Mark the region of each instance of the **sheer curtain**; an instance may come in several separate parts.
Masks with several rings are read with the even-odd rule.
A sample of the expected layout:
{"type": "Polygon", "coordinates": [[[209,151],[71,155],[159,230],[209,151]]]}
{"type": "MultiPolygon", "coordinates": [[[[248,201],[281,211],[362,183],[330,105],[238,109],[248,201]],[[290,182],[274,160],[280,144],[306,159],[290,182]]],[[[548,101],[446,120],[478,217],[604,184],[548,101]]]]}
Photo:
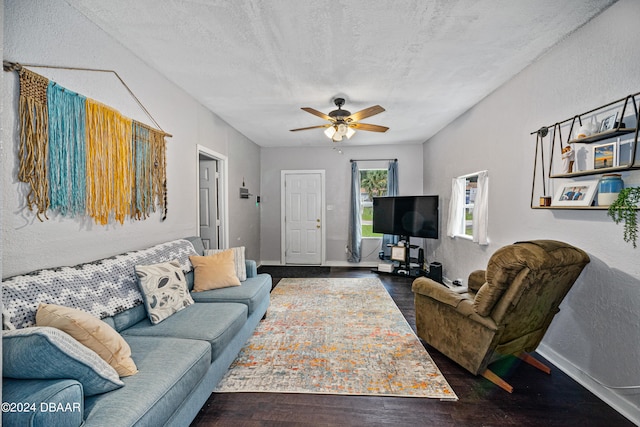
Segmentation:
{"type": "Polygon", "coordinates": [[[485,170],[472,174],[452,179],[452,191],[448,214],[447,235],[452,238],[464,234],[464,224],[463,219],[466,194],[466,179],[472,176],[477,176],[477,190],[474,205],[472,225],[472,241],[482,245],[488,245],[488,171],[485,170]]]}
{"type": "MultiPolygon", "coordinates": [[[[387,174],[387,196],[397,196],[399,191],[398,188],[398,164],[397,159],[389,162],[387,174]]],[[[387,245],[394,245],[398,242],[399,238],[397,235],[384,234],[382,240],[382,251],[384,251],[385,256],[390,255],[390,249],[387,245]]]]}
{"type": "Polygon", "coordinates": [[[460,230],[460,223],[461,225],[465,201],[465,178],[453,178],[452,183],[452,189],[448,215],[447,230],[447,236],[452,237],[452,238],[459,234],[460,230]]]}
{"type": "Polygon", "coordinates": [[[348,261],[356,263],[361,262],[361,227],[360,204],[360,175],[358,165],[356,161],[351,161],[351,192],[350,207],[349,226],[348,231],[349,233],[347,245],[348,257],[348,261]]]}
{"type": "Polygon", "coordinates": [[[478,177],[476,198],[474,203],[473,220],[472,225],[473,227],[473,241],[481,245],[488,245],[488,184],[489,180],[487,171],[482,171],[477,174],[478,177]]]}

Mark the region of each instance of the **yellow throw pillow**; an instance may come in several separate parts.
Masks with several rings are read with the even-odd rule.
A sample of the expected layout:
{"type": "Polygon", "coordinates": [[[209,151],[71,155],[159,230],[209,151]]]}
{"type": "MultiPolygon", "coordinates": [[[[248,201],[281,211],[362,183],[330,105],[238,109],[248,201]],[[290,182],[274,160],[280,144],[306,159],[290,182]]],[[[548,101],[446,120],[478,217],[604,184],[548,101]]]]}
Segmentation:
{"type": "MultiPolygon", "coordinates": [[[[246,273],[245,254],[245,246],[230,248],[234,253],[234,262],[236,274],[240,282],[246,281],[247,277],[246,273]]],[[[204,251],[204,255],[207,256],[216,254],[224,251],[220,249],[208,249],[204,251]]]]}
{"type": "Polygon", "coordinates": [[[234,253],[232,248],[213,255],[203,256],[190,256],[189,258],[194,267],[194,286],[193,291],[198,292],[213,289],[235,286],[240,286],[241,284],[236,274],[234,263],[234,253]]]}
{"type": "Polygon", "coordinates": [[[138,370],[131,356],[131,350],[128,344],[117,331],[100,319],[88,313],[78,309],[55,305],[40,303],[36,315],[36,325],[53,327],[67,333],[79,342],[96,353],[117,371],[119,376],[123,377],[136,374],[138,370]]]}

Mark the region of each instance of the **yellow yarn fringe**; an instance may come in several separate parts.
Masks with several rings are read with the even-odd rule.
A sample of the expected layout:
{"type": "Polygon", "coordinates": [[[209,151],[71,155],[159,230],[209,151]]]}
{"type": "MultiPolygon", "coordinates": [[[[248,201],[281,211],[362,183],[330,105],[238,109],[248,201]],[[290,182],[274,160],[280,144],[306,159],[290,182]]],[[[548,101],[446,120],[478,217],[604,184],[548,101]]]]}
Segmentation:
{"type": "Polygon", "coordinates": [[[87,215],[91,216],[98,224],[107,225],[112,214],[114,219],[122,224],[126,216],[130,216],[132,212],[131,204],[134,181],[131,143],[132,139],[132,120],[125,117],[115,110],[94,100],[86,99],[86,151],[87,155],[86,170],[86,190],[87,200],[86,207],[87,215]]]}
{"type": "Polygon", "coordinates": [[[26,200],[27,206],[31,211],[35,209],[37,218],[42,222],[41,213],[47,219],[46,211],[49,206],[49,183],[47,173],[48,132],[47,88],[49,80],[44,77],[23,68],[19,72],[20,87],[19,110],[20,129],[19,164],[18,179],[28,184],[30,188],[26,200]]]}

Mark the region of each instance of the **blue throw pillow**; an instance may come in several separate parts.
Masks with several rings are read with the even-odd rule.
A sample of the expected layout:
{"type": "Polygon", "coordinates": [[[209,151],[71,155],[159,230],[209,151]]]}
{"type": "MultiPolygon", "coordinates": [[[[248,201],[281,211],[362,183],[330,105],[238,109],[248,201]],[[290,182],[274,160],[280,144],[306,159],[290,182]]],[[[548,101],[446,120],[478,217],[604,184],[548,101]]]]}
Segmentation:
{"type": "Polygon", "coordinates": [[[102,359],[97,353],[81,344],[65,332],[51,327],[31,327],[3,332],[3,341],[2,345],[3,357],[3,376],[18,379],[74,379],[82,384],[84,395],[88,396],[103,393],[117,389],[124,385],[115,369],[102,359]]]}

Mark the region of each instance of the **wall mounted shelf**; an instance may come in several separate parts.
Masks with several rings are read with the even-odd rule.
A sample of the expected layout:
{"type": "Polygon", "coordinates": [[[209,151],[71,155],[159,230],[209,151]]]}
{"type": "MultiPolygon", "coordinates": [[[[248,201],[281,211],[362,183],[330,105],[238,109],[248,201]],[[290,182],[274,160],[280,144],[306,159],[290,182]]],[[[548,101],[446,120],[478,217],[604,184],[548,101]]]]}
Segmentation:
{"type": "Polygon", "coordinates": [[[531,206],[532,209],[553,210],[608,210],[608,206],[584,206],[580,207],[566,206],[531,206]]]}
{"type": "Polygon", "coordinates": [[[537,196],[549,196],[546,189],[553,179],[570,179],[579,177],[592,176],[636,170],[640,170],[640,162],[637,158],[637,151],[640,116],[638,105],[638,99],[640,92],[638,92],[549,126],[544,126],[531,134],[536,136],[536,144],[530,205],[532,209],[592,210],[607,210],[609,206],[544,206],[540,206],[536,201],[537,196]],[[585,146],[602,141],[610,141],[615,143],[617,138],[627,135],[632,136],[633,140],[625,142],[630,142],[630,150],[628,163],[611,167],[592,169],[585,169],[573,172],[554,172],[554,160],[560,160],[563,148],[569,145],[573,146],[578,145],[585,146]],[[611,118],[612,111],[615,115],[613,121],[614,128],[582,138],[572,138],[574,131],[590,120],[595,120],[597,116],[611,118]],[[551,148],[548,164],[545,164],[545,143],[544,138],[552,132],[550,144],[551,148]],[[542,193],[536,195],[536,178],[538,171],[538,162],[540,162],[540,180],[542,184],[542,193]],[[562,134],[564,129],[566,136],[564,140],[562,134]],[[633,114],[627,114],[632,108],[633,114]]]}
{"type": "Polygon", "coordinates": [[[584,138],[576,139],[572,139],[568,141],[569,144],[576,143],[581,143],[585,144],[596,142],[615,137],[632,133],[636,132],[636,128],[619,128],[589,136],[584,138]]]}
{"type": "Polygon", "coordinates": [[[548,177],[552,179],[559,178],[571,178],[575,177],[588,176],[598,174],[604,174],[620,172],[636,169],[640,169],[640,166],[632,165],[626,166],[620,166],[616,167],[604,168],[592,170],[579,171],[570,173],[562,174],[553,174],[548,177]]]}

